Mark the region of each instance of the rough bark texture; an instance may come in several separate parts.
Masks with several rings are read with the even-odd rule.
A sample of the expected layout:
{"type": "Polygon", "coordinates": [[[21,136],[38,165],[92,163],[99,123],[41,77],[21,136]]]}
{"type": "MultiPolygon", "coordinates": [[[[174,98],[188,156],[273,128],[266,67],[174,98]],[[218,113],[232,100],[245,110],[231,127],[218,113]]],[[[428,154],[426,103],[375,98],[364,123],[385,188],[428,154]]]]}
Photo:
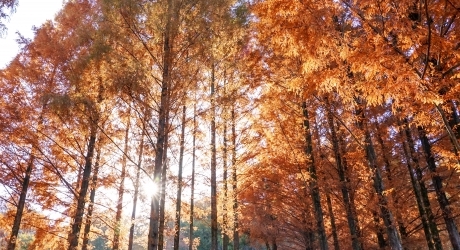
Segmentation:
{"type": "Polygon", "coordinates": [[[316,226],[318,233],[320,250],[324,250],[328,249],[327,239],[324,224],[323,213],[322,209],[321,204],[320,194],[318,185],[317,180],[316,168],[313,153],[313,146],[310,128],[309,117],[306,102],[302,102],[302,109],[303,113],[306,145],[305,146],[305,153],[309,161],[308,164],[308,170],[310,177],[309,186],[310,184],[311,195],[314,208],[315,217],[316,221],[316,226]]]}

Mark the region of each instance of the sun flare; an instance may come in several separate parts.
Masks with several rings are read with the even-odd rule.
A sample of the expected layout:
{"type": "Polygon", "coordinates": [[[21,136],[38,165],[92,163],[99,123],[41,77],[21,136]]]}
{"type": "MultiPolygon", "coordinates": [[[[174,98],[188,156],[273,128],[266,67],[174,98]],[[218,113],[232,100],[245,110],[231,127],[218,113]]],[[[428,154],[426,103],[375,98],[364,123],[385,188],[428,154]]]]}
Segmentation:
{"type": "Polygon", "coordinates": [[[152,197],[158,194],[159,191],[158,184],[155,183],[151,180],[147,180],[143,185],[143,190],[144,194],[148,197],[152,197]]]}

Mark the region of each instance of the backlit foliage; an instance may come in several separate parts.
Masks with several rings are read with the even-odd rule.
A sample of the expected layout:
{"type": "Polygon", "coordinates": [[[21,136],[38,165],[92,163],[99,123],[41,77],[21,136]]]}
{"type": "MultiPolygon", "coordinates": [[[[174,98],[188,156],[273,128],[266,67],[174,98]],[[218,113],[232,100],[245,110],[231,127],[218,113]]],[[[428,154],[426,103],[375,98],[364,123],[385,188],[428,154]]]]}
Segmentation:
{"type": "MultiPolygon", "coordinates": [[[[0,75],[0,248],[18,247],[33,249],[89,249],[93,248],[148,249],[160,244],[165,248],[212,249],[211,235],[217,232],[219,249],[336,249],[460,249],[458,228],[460,211],[460,116],[458,108],[460,85],[460,3],[450,0],[317,0],[206,1],[178,0],[143,1],[125,0],[77,0],[66,2],[60,14],[37,29],[32,41],[24,41],[22,50],[0,75]],[[181,209],[181,218],[175,233],[176,209],[181,209]],[[217,187],[217,197],[210,197],[210,185],[217,187]],[[152,195],[152,184],[165,189],[152,195]],[[176,208],[176,192],[181,195],[181,204],[176,208]],[[178,231],[180,240],[173,246],[173,237],[178,231]],[[192,177],[192,162],[196,162],[196,172],[192,177]],[[177,176],[180,163],[183,170],[182,177],[177,176]],[[190,192],[194,192],[193,213],[190,192]],[[193,217],[192,236],[189,229],[193,217]]],[[[0,22],[6,17],[7,8],[15,8],[15,1],[0,1],[0,22]]]]}

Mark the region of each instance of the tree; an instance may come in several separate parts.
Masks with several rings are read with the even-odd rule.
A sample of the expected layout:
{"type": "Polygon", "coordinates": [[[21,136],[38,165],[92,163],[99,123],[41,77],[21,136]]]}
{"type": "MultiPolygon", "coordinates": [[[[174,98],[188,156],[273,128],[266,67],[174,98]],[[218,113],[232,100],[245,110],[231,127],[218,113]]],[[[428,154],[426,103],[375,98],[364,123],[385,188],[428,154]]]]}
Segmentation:
{"type": "MultiPolygon", "coordinates": [[[[9,16],[6,12],[7,10],[11,10],[9,11],[14,12],[16,7],[18,4],[18,0],[1,0],[0,3],[0,21],[3,21],[3,19],[7,19],[9,16]]],[[[0,34],[2,34],[6,31],[6,27],[4,23],[2,22],[0,22],[0,34]]]]}

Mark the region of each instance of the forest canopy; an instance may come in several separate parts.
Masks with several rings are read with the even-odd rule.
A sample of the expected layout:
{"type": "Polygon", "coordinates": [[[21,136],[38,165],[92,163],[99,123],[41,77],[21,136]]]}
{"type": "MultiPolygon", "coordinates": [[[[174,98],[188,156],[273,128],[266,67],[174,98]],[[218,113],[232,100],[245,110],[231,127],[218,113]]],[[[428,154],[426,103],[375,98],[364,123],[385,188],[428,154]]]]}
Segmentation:
{"type": "MultiPolygon", "coordinates": [[[[21,41],[21,51],[0,73],[0,249],[24,249],[113,250],[206,249],[218,250],[277,249],[398,249],[460,250],[460,113],[460,2],[452,0],[263,0],[257,1],[235,0],[67,0],[55,18],[36,28],[34,39],[21,41]]],[[[0,32],[5,30],[4,23],[18,1],[0,0],[0,32]]]]}

